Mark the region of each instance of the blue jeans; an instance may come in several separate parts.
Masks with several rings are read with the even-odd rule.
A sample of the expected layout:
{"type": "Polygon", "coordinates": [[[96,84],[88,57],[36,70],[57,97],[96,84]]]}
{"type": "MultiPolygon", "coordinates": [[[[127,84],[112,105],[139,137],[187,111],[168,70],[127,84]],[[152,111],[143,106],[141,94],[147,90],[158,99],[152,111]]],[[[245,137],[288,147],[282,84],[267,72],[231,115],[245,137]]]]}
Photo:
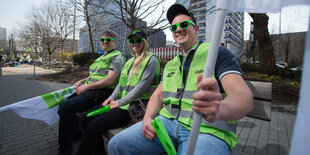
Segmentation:
{"type": "MultiPolygon", "coordinates": [[[[159,154],[165,152],[164,148],[158,138],[151,140],[146,139],[142,134],[142,128],[143,122],[141,121],[137,123],[116,135],[109,141],[108,148],[109,155],[132,154],[132,155],[145,154],[151,155],[152,154],[159,154]]],[[[179,155],[180,154],[186,154],[186,151],[190,135],[190,131],[185,128],[175,119],[168,119],[162,116],[156,116],[161,119],[179,155]]],[[[209,134],[199,134],[198,139],[196,146],[195,155],[199,155],[199,154],[203,155],[207,154],[214,155],[229,155],[230,151],[229,146],[223,141],[209,134]]]]}

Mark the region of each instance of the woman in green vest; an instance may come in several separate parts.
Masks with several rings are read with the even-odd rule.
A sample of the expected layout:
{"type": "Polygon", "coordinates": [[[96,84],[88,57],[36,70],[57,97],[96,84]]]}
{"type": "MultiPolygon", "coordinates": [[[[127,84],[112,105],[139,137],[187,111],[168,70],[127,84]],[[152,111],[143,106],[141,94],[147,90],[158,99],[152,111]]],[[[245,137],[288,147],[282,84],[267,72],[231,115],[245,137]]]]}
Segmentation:
{"type": "Polygon", "coordinates": [[[107,130],[119,127],[128,125],[131,120],[130,115],[128,109],[129,105],[134,103],[136,99],[139,99],[146,103],[156,88],[159,83],[160,78],[159,77],[160,66],[158,59],[153,55],[147,52],[149,46],[146,37],[145,33],[141,30],[138,29],[133,31],[128,37],[128,41],[130,46],[130,52],[133,57],[127,61],[123,69],[122,70],[119,82],[117,86],[110,97],[103,102],[102,106],[97,107],[92,110],[109,105],[111,108],[111,110],[95,117],[82,117],[82,125],[85,131],[85,134],[79,146],[77,154],[85,155],[90,154],[105,154],[104,143],[102,135],[107,130]]]}

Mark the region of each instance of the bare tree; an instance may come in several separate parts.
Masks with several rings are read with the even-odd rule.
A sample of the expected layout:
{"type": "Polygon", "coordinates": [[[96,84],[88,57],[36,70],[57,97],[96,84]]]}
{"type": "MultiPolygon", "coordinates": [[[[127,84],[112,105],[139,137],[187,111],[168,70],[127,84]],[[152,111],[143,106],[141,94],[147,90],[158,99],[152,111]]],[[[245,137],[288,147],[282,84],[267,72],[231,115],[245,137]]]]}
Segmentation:
{"type": "Polygon", "coordinates": [[[275,59],[274,50],[270,36],[268,30],[268,23],[269,17],[265,14],[258,14],[250,13],[250,15],[253,19],[254,23],[254,31],[255,39],[257,40],[258,44],[259,54],[260,68],[261,72],[266,74],[271,75],[275,73],[275,59]]]}
{"type": "Polygon", "coordinates": [[[51,55],[56,52],[56,50],[60,48],[63,50],[64,48],[64,43],[73,32],[73,17],[70,11],[69,3],[61,3],[61,1],[56,2],[50,1],[38,7],[32,6],[34,7],[30,8],[26,15],[27,23],[23,25],[19,35],[24,44],[25,48],[32,48],[35,53],[41,56],[43,51],[47,52],[48,57],[48,61],[51,62],[51,55]]]}
{"type": "MultiPolygon", "coordinates": [[[[95,53],[94,40],[92,34],[94,30],[98,27],[101,22],[101,20],[104,18],[101,18],[103,13],[98,4],[94,4],[98,1],[94,0],[70,0],[70,1],[79,12],[81,12],[84,19],[86,23],[88,30],[87,29],[89,36],[90,43],[91,45],[92,53],[95,53]]],[[[106,1],[104,0],[99,0],[100,4],[102,4],[106,1]]]]}
{"type": "Polygon", "coordinates": [[[154,31],[147,31],[148,35],[158,32],[159,30],[167,28],[168,24],[166,21],[165,12],[165,8],[163,4],[165,3],[165,0],[156,0],[158,1],[150,0],[109,0],[108,2],[104,2],[108,5],[102,5],[102,1],[96,5],[101,8],[104,12],[104,13],[108,14],[121,21],[131,30],[133,30],[137,28],[137,21],[142,20],[150,19],[148,25],[139,27],[139,28],[144,29],[148,29],[148,30],[152,29],[154,31]]]}
{"type": "Polygon", "coordinates": [[[50,11],[49,13],[51,20],[51,24],[50,22],[51,27],[50,27],[57,37],[59,38],[61,51],[65,52],[64,49],[65,43],[68,38],[72,33],[73,35],[74,28],[74,24],[75,24],[73,20],[74,20],[73,8],[71,7],[70,6],[71,3],[67,3],[62,1],[57,1],[59,2],[52,2],[52,5],[46,6],[44,6],[44,10],[46,10],[50,11]]]}
{"type": "Polygon", "coordinates": [[[283,42],[284,42],[283,45],[285,57],[284,62],[286,62],[288,64],[289,53],[291,49],[291,40],[292,42],[291,34],[286,34],[284,39],[283,42]]]}

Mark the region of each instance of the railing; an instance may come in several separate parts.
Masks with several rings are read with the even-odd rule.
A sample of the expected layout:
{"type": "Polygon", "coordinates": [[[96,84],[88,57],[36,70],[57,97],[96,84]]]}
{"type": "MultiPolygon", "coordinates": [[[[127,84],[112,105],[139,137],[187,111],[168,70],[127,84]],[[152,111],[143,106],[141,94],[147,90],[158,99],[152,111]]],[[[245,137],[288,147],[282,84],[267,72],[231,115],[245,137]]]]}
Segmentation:
{"type": "Polygon", "coordinates": [[[165,47],[163,48],[152,48],[151,47],[150,52],[155,55],[161,60],[170,60],[174,58],[178,53],[181,49],[180,47],[165,47]]]}

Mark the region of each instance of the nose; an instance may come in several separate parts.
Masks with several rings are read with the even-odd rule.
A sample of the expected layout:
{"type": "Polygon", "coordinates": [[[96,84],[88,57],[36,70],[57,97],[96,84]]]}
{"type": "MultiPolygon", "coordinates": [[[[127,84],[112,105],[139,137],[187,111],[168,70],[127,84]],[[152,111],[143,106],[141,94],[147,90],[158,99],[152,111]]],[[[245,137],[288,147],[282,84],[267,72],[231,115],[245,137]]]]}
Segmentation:
{"type": "Polygon", "coordinates": [[[182,30],[180,24],[179,26],[178,24],[176,32],[177,31],[178,31],[182,30]]]}

